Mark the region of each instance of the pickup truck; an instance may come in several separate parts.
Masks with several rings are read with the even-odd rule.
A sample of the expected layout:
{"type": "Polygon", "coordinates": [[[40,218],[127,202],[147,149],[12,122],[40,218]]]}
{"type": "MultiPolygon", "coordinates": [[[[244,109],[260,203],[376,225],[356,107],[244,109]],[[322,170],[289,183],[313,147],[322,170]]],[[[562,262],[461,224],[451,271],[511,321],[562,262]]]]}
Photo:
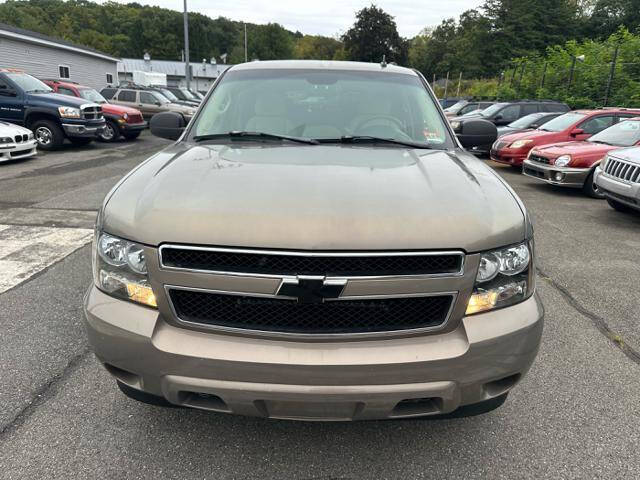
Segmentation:
{"type": "Polygon", "coordinates": [[[86,145],[106,128],[101,106],[83,99],[53,93],[51,88],[36,78],[20,70],[14,69],[0,69],[0,120],[24,126],[33,131],[39,147],[44,150],[53,150],[60,147],[66,138],[76,145],[86,145]]]}

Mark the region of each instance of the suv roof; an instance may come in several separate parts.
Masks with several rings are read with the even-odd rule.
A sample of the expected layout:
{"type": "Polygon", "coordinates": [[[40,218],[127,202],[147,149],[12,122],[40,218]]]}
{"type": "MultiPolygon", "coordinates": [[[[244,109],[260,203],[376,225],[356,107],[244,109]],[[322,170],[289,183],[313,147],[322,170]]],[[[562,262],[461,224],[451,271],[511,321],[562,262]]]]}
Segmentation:
{"type": "Polygon", "coordinates": [[[330,61],[308,60],[281,60],[257,61],[235,65],[231,66],[228,70],[247,70],[270,69],[306,69],[329,70],[346,70],[369,71],[396,73],[408,74],[414,76],[418,75],[414,70],[389,63],[382,63],[382,58],[380,63],[353,62],[345,61],[330,61]]]}

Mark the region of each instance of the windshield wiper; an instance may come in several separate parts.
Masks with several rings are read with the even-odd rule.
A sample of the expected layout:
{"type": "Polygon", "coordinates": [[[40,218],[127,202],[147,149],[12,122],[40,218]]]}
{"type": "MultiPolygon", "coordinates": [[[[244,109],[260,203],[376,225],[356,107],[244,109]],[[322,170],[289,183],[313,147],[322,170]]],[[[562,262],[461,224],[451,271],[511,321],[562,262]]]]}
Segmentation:
{"type": "Polygon", "coordinates": [[[237,131],[231,131],[227,133],[210,134],[194,136],[194,140],[197,142],[229,138],[233,139],[238,138],[245,140],[260,139],[286,140],[288,141],[313,145],[319,144],[319,141],[309,138],[298,137],[283,135],[273,134],[261,132],[237,131]]]}
{"type": "Polygon", "coordinates": [[[614,145],[608,142],[599,140],[588,140],[592,143],[595,143],[607,145],[613,146],[614,145]]]}
{"type": "Polygon", "coordinates": [[[27,90],[27,93],[48,93],[52,91],[53,90],[37,89],[33,89],[31,90],[27,90]]]}
{"type": "Polygon", "coordinates": [[[414,148],[429,149],[433,149],[433,147],[423,143],[400,140],[396,139],[362,135],[355,136],[343,136],[339,138],[319,139],[320,143],[340,143],[345,144],[368,143],[379,143],[394,144],[414,148]]]}

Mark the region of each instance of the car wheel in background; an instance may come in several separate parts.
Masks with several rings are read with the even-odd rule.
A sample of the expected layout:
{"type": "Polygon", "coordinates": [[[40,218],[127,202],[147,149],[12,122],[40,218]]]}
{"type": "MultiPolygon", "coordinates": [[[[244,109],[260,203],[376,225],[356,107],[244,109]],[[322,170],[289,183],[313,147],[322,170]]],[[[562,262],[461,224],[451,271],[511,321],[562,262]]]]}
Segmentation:
{"type": "Polygon", "coordinates": [[[633,212],[633,209],[627,206],[622,203],[617,201],[610,198],[606,198],[608,204],[614,209],[620,212],[625,213],[629,213],[633,212]]]}
{"type": "Polygon", "coordinates": [[[583,186],[583,192],[587,195],[593,198],[599,199],[603,199],[605,198],[601,191],[598,188],[594,181],[594,171],[592,171],[587,178],[583,186]]]}
{"type": "Polygon", "coordinates": [[[118,139],[120,135],[118,126],[111,120],[106,120],[105,127],[102,131],[98,136],[99,140],[106,142],[113,142],[118,139]]]}
{"type": "Polygon", "coordinates": [[[80,146],[88,145],[94,139],[90,137],[71,137],[68,139],[72,142],[71,143],[75,145],[80,146]]]}
{"type": "Polygon", "coordinates": [[[44,120],[37,120],[30,125],[30,129],[34,132],[34,136],[38,143],[38,148],[45,150],[54,150],[60,147],[64,141],[64,134],[61,128],[53,121],[42,119],[44,120]]]}
{"type": "Polygon", "coordinates": [[[128,140],[132,140],[136,139],[140,136],[141,132],[142,131],[136,131],[134,132],[126,132],[122,135],[128,140]]]}

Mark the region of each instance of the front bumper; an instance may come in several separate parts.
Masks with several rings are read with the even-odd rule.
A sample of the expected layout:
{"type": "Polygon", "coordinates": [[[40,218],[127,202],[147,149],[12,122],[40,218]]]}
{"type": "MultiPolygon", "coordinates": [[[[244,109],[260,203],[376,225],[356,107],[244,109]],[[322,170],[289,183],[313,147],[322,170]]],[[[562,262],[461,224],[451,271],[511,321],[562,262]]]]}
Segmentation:
{"type": "Polygon", "coordinates": [[[547,165],[529,160],[525,160],[523,166],[523,174],[527,176],[550,184],[571,187],[576,187],[580,188],[584,186],[585,182],[591,171],[589,168],[581,168],[559,167],[552,165],[547,165]]]}
{"type": "Polygon", "coordinates": [[[308,420],[351,420],[396,418],[449,413],[461,406],[476,403],[496,397],[511,389],[530,367],[538,351],[543,325],[543,306],[536,295],[518,305],[464,318],[453,331],[439,334],[357,341],[311,342],[267,339],[197,331],[170,325],[158,311],[110,297],[92,286],[85,297],[86,328],[96,355],[119,381],[137,389],[163,397],[174,404],[214,411],[263,417],[308,420]]]}
{"type": "Polygon", "coordinates": [[[518,166],[522,165],[528,154],[528,152],[515,152],[500,150],[491,149],[490,154],[491,160],[499,163],[511,165],[518,166]]]}
{"type": "Polygon", "coordinates": [[[634,209],[640,210],[640,183],[635,183],[625,182],[607,175],[603,173],[599,166],[594,173],[594,180],[600,191],[608,198],[622,203],[634,209]]]}
{"type": "Polygon", "coordinates": [[[70,123],[66,122],[62,123],[62,126],[66,135],[70,137],[94,137],[98,135],[105,127],[105,123],[103,120],[102,122],[82,123],[70,123]]]}
{"type": "Polygon", "coordinates": [[[132,132],[141,131],[147,128],[148,128],[148,122],[144,121],[143,122],[137,123],[118,123],[121,133],[128,132],[132,132]]]}
{"type": "Polygon", "coordinates": [[[24,142],[8,144],[3,144],[0,148],[0,162],[12,160],[23,159],[34,157],[37,153],[37,142],[35,139],[24,142]]]}

